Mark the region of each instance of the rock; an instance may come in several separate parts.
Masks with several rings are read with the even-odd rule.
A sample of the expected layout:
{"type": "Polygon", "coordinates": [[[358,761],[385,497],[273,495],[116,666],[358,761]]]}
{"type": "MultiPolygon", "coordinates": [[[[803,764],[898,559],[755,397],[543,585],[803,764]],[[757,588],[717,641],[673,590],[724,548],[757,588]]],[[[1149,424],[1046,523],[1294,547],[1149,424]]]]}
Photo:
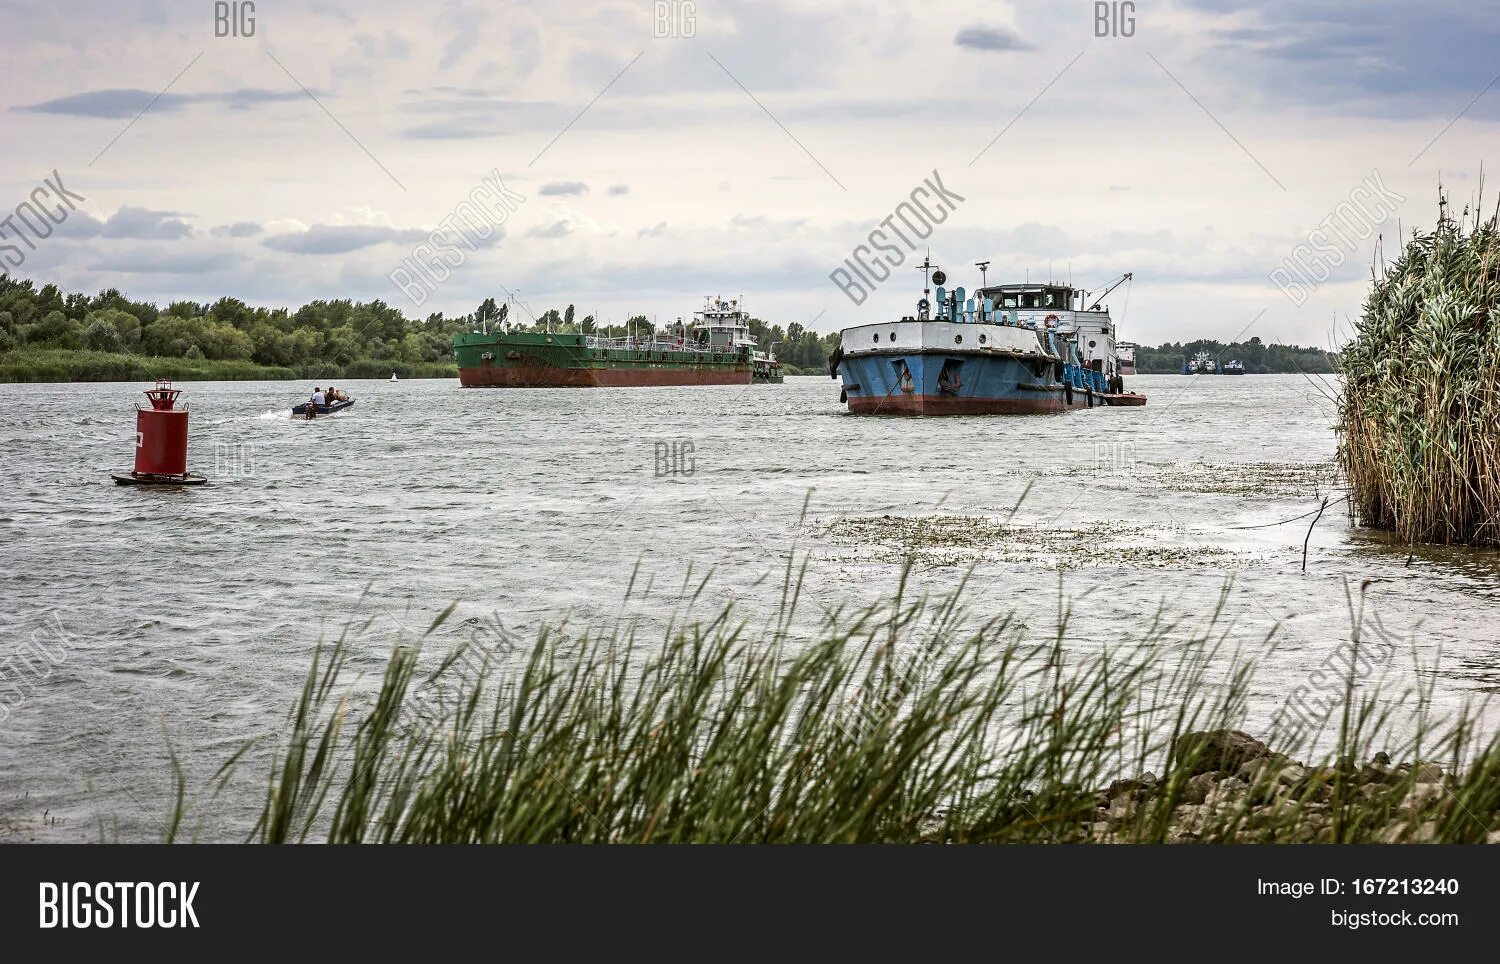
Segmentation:
{"type": "Polygon", "coordinates": [[[1128,823],[1134,818],[1137,808],[1137,801],[1131,793],[1125,793],[1113,799],[1108,810],[1104,813],[1104,819],[1110,828],[1118,828],[1128,823]]]}
{"type": "Polygon", "coordinates": [[[1174,757],[1179,766],[1187,766],[1193,775],[1216,770],[1224,770],[1235,774],[1245,763],[1270,755],[1268,747],[1248,734],[1237,730],[1223,729],[1188,733],[1179,738],[1174,745],[1174,757]]]}
{"type": "Polygon", "coordinates": [[[1444,774],[1442,768],[1437,764],[1418,761],[1414,764],[1403,764],[1401,769],[1407,771],[1408,777],[1418,784],[1431,784],[1441,782],[1444,774]]]}
{"type": "Polygon", "coordinates": [[[1189,778],[1182,791],[1181,798],[1185,803],[1194,804],[1202,804],[1212,789],[1224,775],[1218,771],[1204,772],[1189,778]]]}
{"type": "Polygon", "coordinates": [[[1158,782],[1156,776],[1148,771],[1133,779],[1122,779],[1113,781],[1104,792],[1105,797],[1112,799],[1124,792],[1138,790],[1154,790],[1158,782]]]}
{"type": "Polygon", "coordinates": [[[1305,767],[1293,762],[1282,765],[1276,776],[1276,780],[1280,785],[1288,787],[1300,787],[1308,777],[1309,771],[1305,767]]]}
{"type": "Polygon", "coordinates": [[[1437,823],[1433,821],[1426,821],[1414,826],[1404,822],[1393,823],[1382,829],[1376,836],[1376,843],[1432,843],[1437,837],[1437,823]]]}
{"type": "Polygon", "coordinates": [[[1434,821],[1424,821],[1411,831],[1407,838],[1408,843],[1433,843],[1437,838],[1438,824],[1434,821]]]}
{"type": "Polygon", "coordinates": [[[1307,770],[1303,781],[1293,789],[1302,794],[1308,799],[1325,803],[1331,799],[1333,792],[1333,786],[1339,775],[1339,771],[1329,766],[1307,770]]]}
{"type": "Polygon", "coordinates": [[[1243,797],[1248,784],[1234,777],[1228,777],[1216,783],[1205,798],[1205,804],[1214,808],[1222,807],[1232,803],[1243,797]]]}
{"type": "Polygon", "coordinates": [[[1377,752],[1371,762],[1371,766],[1389,767],[1391,762],[1389,755],[1383,752],[1377,752]]]}
{"type": "Polygon", "coordinates": [[[1273,765],[1269,757],[1263,757],[1247,761],[1238,768],[1235,774],[1236,778],[1250,785],[1257,784],[1263,772],[1273,765]]]}
{"type": "Polygon", "coordinates": [[[1196,837],[1202,830],[1210,809],[1202,805],[1184,804],[1174,809],[1171,825],[1175,832],[1182,834],[1190,834],[1196,837]]]}
{"type": "Polygon", "coordinates": [[[1378,760],[1360,769],[1356,779],[1359,783],[1364,784],[1379,783],[1387,785],[1395,785],[1404,781],[1406,777],[1403,772],[1379,763],[1378,760]]]}
{"type": "Polygon", "coordinates": [[[1399,805],[1399,809],[1410,812],[1419,812],[1424,811],[1443,801],[1448,794],[1441,784],[1432,782],[1419,782],[1412,787],[1403,798],[1399,805]]]}

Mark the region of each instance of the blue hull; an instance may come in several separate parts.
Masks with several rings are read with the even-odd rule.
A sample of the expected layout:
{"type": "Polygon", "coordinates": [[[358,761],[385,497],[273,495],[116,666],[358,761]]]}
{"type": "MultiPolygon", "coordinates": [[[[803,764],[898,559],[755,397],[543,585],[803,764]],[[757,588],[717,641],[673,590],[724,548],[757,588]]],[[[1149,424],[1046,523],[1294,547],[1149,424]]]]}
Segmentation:
{"type": "Polygon", "coordinates": [[[1103,397],[1084,387],[1087,373],[1067,371],[1071,384],[1058,381],[1057,366],[1051,363],[984,354],[934,352],[892,353],[866,353],[843,357],[839,365],[850,413],[908,415],[1045,413],[1104,404],[1103,397]]]}

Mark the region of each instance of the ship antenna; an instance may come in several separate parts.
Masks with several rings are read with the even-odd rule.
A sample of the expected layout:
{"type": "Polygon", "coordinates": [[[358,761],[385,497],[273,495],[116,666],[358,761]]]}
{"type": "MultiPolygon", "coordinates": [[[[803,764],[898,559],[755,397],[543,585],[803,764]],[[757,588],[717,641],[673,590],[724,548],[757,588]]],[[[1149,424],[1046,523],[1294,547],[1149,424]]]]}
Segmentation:
{"type": "Polygon", "coordinates": [[[919,305],[918,317],[924,320],[927,318],[926,309],[922,308],[922,304],[928,304],[930,292],[929,272],[934,267],[930,261],[930,248],[929,248],[922,264],[916,267],[918,270],[922,270],[924,274],[923,289],[923,296],[922,301],[919,305]]]}

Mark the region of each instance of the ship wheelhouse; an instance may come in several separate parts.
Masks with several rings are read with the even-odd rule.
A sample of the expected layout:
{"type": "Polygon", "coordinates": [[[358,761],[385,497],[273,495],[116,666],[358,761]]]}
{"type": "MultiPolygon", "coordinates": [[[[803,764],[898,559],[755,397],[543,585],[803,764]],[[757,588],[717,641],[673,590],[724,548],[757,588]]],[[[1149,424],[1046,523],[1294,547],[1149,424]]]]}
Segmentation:
{"type": "Polygon", "coordinates": [[[982,287],[976,293],[981,304],[992,306],[995,319],[1003,322],[1054,329],[1072,339],[1084,367],[1112,381],[1120,372],[1114,327],[1107,308],[1085,306],[1088,293],[1070,286],[1051,283],[1023,283],[982,287]]]}

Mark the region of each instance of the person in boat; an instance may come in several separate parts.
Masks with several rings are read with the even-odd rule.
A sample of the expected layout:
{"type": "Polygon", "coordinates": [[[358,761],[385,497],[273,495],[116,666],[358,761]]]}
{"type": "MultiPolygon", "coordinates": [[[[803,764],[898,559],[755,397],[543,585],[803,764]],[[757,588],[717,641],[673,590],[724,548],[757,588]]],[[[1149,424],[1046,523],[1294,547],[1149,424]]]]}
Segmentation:
{"type": "Polygon", "coordinates": [[[316,386],[310,400],[310,404],[319,406],[327,404],[327,397],[323,389],[316,386]]]}
{"type": "Polygon", "coordinates": [[[326,400],[327,404],[332,405],[342,400],[343,396],[335,387],[329,386],[326,395],[326,400]]]}

